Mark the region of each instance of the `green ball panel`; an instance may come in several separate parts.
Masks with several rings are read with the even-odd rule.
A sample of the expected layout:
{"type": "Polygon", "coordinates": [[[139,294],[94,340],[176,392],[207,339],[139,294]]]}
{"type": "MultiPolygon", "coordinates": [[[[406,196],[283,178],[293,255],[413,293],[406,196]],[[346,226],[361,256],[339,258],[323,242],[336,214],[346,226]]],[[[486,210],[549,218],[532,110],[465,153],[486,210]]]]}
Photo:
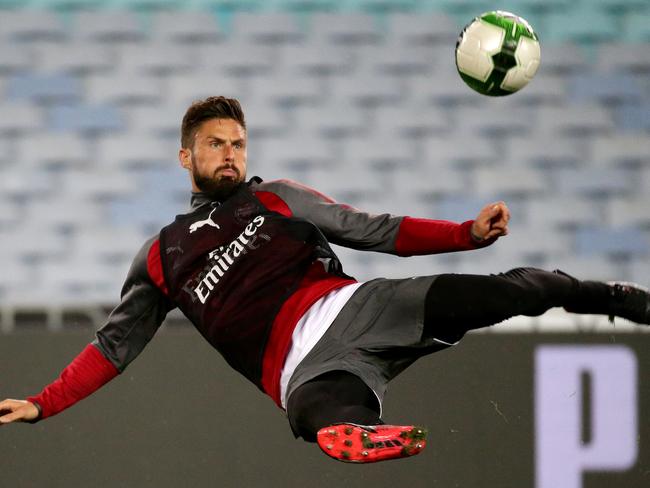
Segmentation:
{"type": "Polygon", "coordinates": [[[503,28],[506,30],[506,39],[510,39],[516,41],[522,36],[539,41],[537,34],[533,30],[529,23],[524,19],[508,12],[496,11],[492,11],[481,15],[479,18],[484,21],[503,28]]]}

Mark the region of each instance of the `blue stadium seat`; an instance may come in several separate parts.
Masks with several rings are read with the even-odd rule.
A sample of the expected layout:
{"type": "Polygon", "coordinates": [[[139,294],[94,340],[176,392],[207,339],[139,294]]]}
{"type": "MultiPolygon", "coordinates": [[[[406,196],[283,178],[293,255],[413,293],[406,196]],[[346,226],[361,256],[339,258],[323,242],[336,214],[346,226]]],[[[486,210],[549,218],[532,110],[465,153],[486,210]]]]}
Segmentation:
{"type": "Polygon", "coordinates": [[[424,157],[433,164],[444,164],[454,167],[470,167],[490,165],[501,160],[502,156],[492,141],[485,138],[472,137],[472,143],[468,144],[468,137],[461,133],[448,135],[444,134],[425,140],[424,153],[424,157]]]}
{"type": "Polygon", "coordinates": [[[443,111],[434,107],[409,106],[405,104],[401,104],[397,106],[391,106],[377,107],[373,114],[373,126],[376,133],[384,135],[390,138],[394,137],[412,139],[424,138],[444,133],[450,128],[447,119],[447,114],[443,111]]]}
{"type": "Polygon", "coordinates": [[[623,28],[624,39],[629,42],[640,43],[638,42],[646,43],[650,42],[650,24],[648,21],[648,15],[647,10],[640,14],[632,12],[627,15],[626,16],[623,28]]]}
{"type": "Polygon", "coordinates": [[[591,150],[592,156],[592,161],[605,167],[620,167],[637,168],[641,167],[650,168],[650,139],[646,134],[640,133],[617,133],[607,137],[601,137],[594,139],[591,150]]]}
{"type": "MultiPolygon", "coordinates": [[[[138,133],[155,135],[160,137],[171,138],[178,141],[180,133],[180,126],[182,118],[190,103],[195,98],[201,98],[201,93],[195,92],[195,96],[191,96],[189,89],[187,93],[188,97],[187,103],[172,103],[153,106],[142,106],[130,107],[128,115],[128,123],[131,130],[138,133]]],[[[215,91],[212,86],[207,87],[213,95],[215,91]]],[[[177,92],[174,96],[178,96],[177,92]]]]}
{"type": "Polygon", "coordinates": [[[451,17],[441,12],[432,12],[428,13],[397,13],[389,15],[387,19],[387,36],[391,41],[391,45],[403,49],[404,46],[425,46],[448,45],[454,44],[460,32],[459,28],[451,17]]]}
{"type": "Polygon", "coordinates": [[[462,80],[457,72],[444,70],[434,72],[433,76],[415,76],[408,80],[407,83],[409,96],[408,103],[412,105],[420,104],[426,106],[431,105],[443,108],[450,108],[454,109],[460,106],[481,106],[486,104],[486,98],[468,87],[462,80]]]}
{"type": "Polygon", "coordinates": [[[401,100],[402,96],[400,88],[397,82],[389,77],[379,77],[368,74],[361,74],[338,78],[332,81],[331,85],[331,93],[334,98],[345,104],[349,104],[361,107],[395,106],[401,100]]]}
{"type": "Polygon", "coordinates": [[[537,73],[534,79],[522,89],[514,94],[509,95],[508,101],[514,105],[529,106],[533,106],[537,107],[542,105],[557,106],[564,104],[567,100],[566,89],[566,82],[563,76],[557,75],[545,76],[545,72],[543,71],[537,73]]]}
{"type": "Polygon", "coordinates": [[[148,196],[145,198],[140,198],[119,200],[109,203],[108,208],[109,225],[130,227],[139,230],[143,233],[153,235],[159,231],[163,226],[171,222],[174,216],[188,211],[188,204],[183,205],[176,202],[172,202],[168,199],[161,199],[148,196]]]}
{"type": "Polygon", "coordinates": [[[52,176],[47,172],[26,164],[21,160],[17,158],[12,161],[16,167],[10,167],[1,172],[0,185],[0,194],[4,197],[23,204],[27,204],[35,199],[39,200],[57,193],[57,189],[52,183],[52,176]]]}
{"type": "Polygon", "coordinates": [[[542,132],[536,134],[510,138],[508,140],[508,148],[506,153],[509,160],[515,164],[530,165],[545,168],[559,168],[574,167],[583,162],[585,157],[584,151],[579,148],[574,139],[567,137],[563,137],[551,136],[542,132]]]}
{"type": "Polygon", "coordinates": [[[417,9],[420,2],[416,0],[344,0],[344,8],[349,11],[361,11],[380,14],[383,14],[395,12],[409,12],[417,9]]]}
{"type": "Polygon", "coordinates": [[[7,41],[32,42],[60,42],[66,39],[67,32],[61,18],[54,12],[46,10],[27,9],[4,10],[0,16],[0,30],[4,38],[3,42],[7,41]]]}
{"type": "Polygon", "coordinates": [[[260,156],[256,159],[252,171],[256,172],[271,167],[278,169],[280,174],[288,175],[288,172],[295,171],[302,173],[311,171],[320,167],[331,167],[335,165],[335,159],[332,153],[332,147],[323,138],[299,132],[282,139],[271,139],[264,141],[261,145],[260,156]]]}
{"type": "Polygon", "coordinates": [[[529,107],[521,106],[503,105],[503,101],[499,100],[499,103],[491,103],[486,106],[474,107],[470,106],[464,107],[460,107],[455,111],[456,123],[462,126],[463,131],[469,136],[473,133],[495,138],[512,136],[513,137],[528,134],[534,126],[531,122],[534,118],[535,111],[529,107]]]}
{"type": "Polygon", "coordinates": [[[231,11],[249,11],[254,12],[262,10],[263,8],[267,6],[265,0],[186,0],[180,3],[186,8],[207,12],[214,11],[218,12],[222,14],[231,11]]]}
{"type": "Polygon", "coordinates": [[[567,195],[580,195],[598,199],[619,195],[623,195],[628,194],[632,187],[627,175],[624,171],[605,168],[599,168],[592,165],[581,169],[575,169],[557,170],[557,185],[561,193],[567,195]]]}
{"type": "Polygon", "coordinates": [[[78,169],[68,170],[63,173],[59,181],[61,193],[77,199],[81,202],[87,201],[104,203],[118,199],[127,199],[133,197],[137,192],[143,190],[138,185],[138,181],[126,171],[116,171],[110,168],[88,166],[78,169]]]}
{"type": "Polygon", "coordinates": [[[57,43],[46,43],[35,46],[34,57],[40,69],[46,72],[55,73],[66,73],[78,76],[85,76],[91,74],[108,73],[115,69],[116,61],[112,46],[73,42],[61,44],[57,43]]]}
{"type": "Polygon", "coordinates": [[[650,229],[650,213],[648,210],[650,207],[650,197],[646,191],[636,197],[628,197],[613,200],[607,205],[606,214],[608,223],[614,227],[618,227],[650,229]]]}
{"type": "Polygon", "coordinates": [[[624,105],[618,108],[616,112],[616,121],[619,128],[625,131],[650,131],[650,103],[647,102],[639,105],[624,105]]]}
{"type": "Polygon", "coordinates": [[[591,5],[592,4],[597,8],[604,9],[610,13],[616,15],[620,15],[625,13],[632,12],[642,15],[649,4],[644,0],[590,0],[591,5]]]}
{"type": "Polygon", "coordinates": [[[471,187],[473,192],[486,198],[496,198],[500,200],[526,199],[542,195],[549,189],[543,173],[534,169],[514,164],[501,165],[498,169],[487,167],[477,167],[473,173],[473,184],[471,187]]]}
{"type": "Polygon", "coordinates": [[[67,235],[81,228],[96,227],[102,227],[103,209],[99,203],[86,200],[79,200],[73,195],[54,195],[49,198],[44,198],[31,202],[26,211],[26,216],[30,226],[41,227],[48,233],[63,232],[67,235]]]}
{"type": "Polygon", "coordinates": [[[286,118],[279,109],[266,105],[254,105],[247,108],[246,115],[247,134],[253,140],[269,137],[270,138],[285,136],[288,130],[288,126],[286,118]]]}
{"type": "Polygon", "coordinates": [[[303,76],[292,76],[281,71],[280,73],[266,77],[260,77],[252,79],[250,85],[252,97],[259,103],[290,108],[299,105],[308,105],[317,103],[324,98],[321,87],[317,80],[311,77],[303,76]]]}
{"type": "Polygon", "coordinates": [[[191,188],[190,178],[187,170],[181,167],[179,162],[174,160],[170,154],[170,161],[165,165],[149,167],[137,172],[137,178],[133,178],[135,186],[145,192],[152,191],[156,191],[160,193],[161,197],[171,202],[176,202],[182,204],[189,204],[191,188]]]}
{"type": "Polygon", "coordinates": [[[142,11],[146,13],[156,11],[182,8],[183,2],[176,0],[111,0],[111,7],[118,9],[125,9],[138,11],[142,11]]]}
{"type": "Polygon", "coordinates": [[[598,47],[596,64],[599,71],[605,73],[632,73],[647,74],[650,70],[650,50],[647,43],[616,42],[603,44],[598,47]]]}
{"type": "Polygon", "coordinates": [[[541,44],[541,63],[539,68],[538,75],[558,75],[579,74],[589,72],[591,65],[588,61],[586,51],[577,44],[569,40],[565,39],[560,40],[544,39],[541,44]]]}
{"type": "Polygon", "coordinates": [[[130,74],[164,76],[175,73],[184,73],[196,69],[192,48],[185,45],[178,45],[166,41],[160,42],[149,41],[145,44],[135,46],[129,45],[121,46],[117,51],[117,70],[130,74]]]}
{"type": "Polygon", "coordinates": [[[573,103],[589,103],[595,101],[605,104],[615,104],[628,103],[635,104],[641,101],[645,98],[644,92],[635,79],[627,75],[613,72],[606,74],[579,74],[571,77],[567,84],[567,95],[573,103]]]}
{"type": "Polygon", "coordinates": [[[269,13],[258,12],[252,13],[247,12],[234,14],[232,21],[231,35],[244,41],[262,45],[298,44],[304,40],[305,36],[300,26],[296,15],[288,13],[273,12],[269,13]]]}
{"type": "Polygon", "coordinates": [[[310,14],[316,12],[334,12],[340,10],[341,6],[342,0],[266,0],[265,4],[267,9],[273,11],[287,11],[302,14],[310,14]]]}
{"type": "Polygon", "coordinates": [[[29,100],[38,103],[74,103],[82,98],[82,86],[78,79],[72,76],[61,74],[54,74],[26,73],[12,76],[7,80],[5,88],[5,95],[6,99],[12,101],[29,100]]]}
{"type": "Polygon", "coordinates": [[[315,13],[310,18],[308,27],[311,39],[326,46],[330,44],[334,45],[353,46],[378,44],[382,36],[381,32],[378,28],[375,18],[369,15],[357,14],[315,13]]]}
{"type": "MultiPolygon", "coordinates": [[[[423,217],[432,216],[426,213],[413,213],[425,205],[429,206],[431,211],[433,207],[441,198],[453,197],[467,192],[468,184],[466,172],[450,167],[424,163],[417,165],[403,157],[393,162],[398,164],[404,160],[403,166],[398,166],[391,171],[387,184],[390,189],[391,200],[399,200],[399,206],[407,210],[409,215],[423,217]]],[[[385,202],[393,207],[395,202],[385,202]]]]}
{"type": "Polygon", "coordinates": [[[395,171],[402,171],[415,170],[416,164],[416,151],[413,144],[406,139],[387,138],[380,133],[369,136],[344,141],[340,147],[340,153],[342,158],[347,161],[347,165],[360,165],[377,174],[380,178],[384,176],[392,178],[395,171]]]}
{"type": "Polygon", "coordinates": [[[523,11],[528,10],[538,13],[554,12],[565,12],[570,9],[573,4],[570,0],[506,0],[498,5],[501,10],[508,10],[517,14],[522,10],[521,14],[530,21],[532,20],[523,15],[523,11]]]}
{"type": "MultiPolygon", "coordinates": [[[[497,260],[502,262],[510,259],[513,263],[509,268],[527,264],[539,266],[543,263],[550,261],[555,257],[565,254],[570,247],[570,239],[568,235],[557,231],[550,233],[549,229],[524,223],[518,220],[516,212],[509,226],[509,235],[498,241],[494,248],[497,260]]],[[[515,206],[512,210],[516,210],[515,206]]]]}
{"type": "Polygon", "coordinates": [[[0,101],[0,113],[3,115],[0,118],[0,134],[14,135],[22,133],[32,132],[43,129],[44,124],[42,112],[34,104],[22,102],[12,102],[8,103],[4,101],[0,101]]]}
{"type": "Polygon", "coordinates": [[[295,112],[295,124],[306,132],[324,137],[338,138],[353,137],[357,136],[365,131],[367,127],[364,117],[359,109],[355,109],[347,104],[341,104],[332,103],[324,106],[312,107],[298,107],[295,112]],[[346,114],[343,118],[341,114],[346,114]]]}
{"type": "Polygon", "coordinates": [[[431,75],[434,70],[435,61],[433,51],[430,46],[422,45],[415,45],[407,46],[390,43],[386,45],[367,46],[357,51],[356,59],[357,69],[361,71],[365,71],[372,75],[386,75],[397,78],[408,77],[415,75],[425,76],[431,75]]]}
{"type": "Polygon", "coordinates": [[[172,10],[152,13],[150,17],[150,31],[151,38],[155,40],[166,41],[185,44],[213,44],[224,40],[225,34],[222,28],[217,21],[217,17],[209,12],[197,10],[172,10]]]}
{"type": "Polygon", "coordinates": [[[438,11],[443,11],[450,15],[454,16],[462,26],[469,23],[472,19],[480,14],[494,9],[494,5],[488,0],[435,0],[420,3],[420,10],[427,11],[433,10],[438,11]]]}
{"type": "Polygon", "coordinates": [[[354,206],[358,205],[358,202],[378,197],[386,192],[386,189],[375,173],[360,165],[351,165],[335,170],[332,168],[319,168],[315,169],[308,174],[308,178],[305,183],[339,202],[345,203],[354,206]]]}
{"type": "Polygon", "coordinates": [[[32,49],[25,45],[16,43],[2,42],[0,45],[0,76],[5,76],[13,73],[29,71],[31,69],[36,66],[36,64],[32,49]]]}
{"type": "Polygon", "coordinates": [[[102,0],[29,0],[29,5],[31,8],[43,10],[52,10],[66,14],[82,10],[91,10],[110,6],[110,1],[102,0]]]}
{"type": "Polygon", "coordinates": [[[601,225],[602,217],[600,209],[590,200],[580,196],[569,194],[549,196],[548,193],[530,200],[525,209],[525,219],[528,226],[547,230],[550,236],[559,231],[574,230],[578,228],[591,227],[601,225]]]}
{"type": "Polygon", "coordinates": [[[72,20],[75,36],[84,41],[115,43],[136,43],[144,40],[144,31],[135,13],[124,10],[101,10],[97,11],[82,11],[75,13],[72,20]]]}
{"type": "Polygon", "coordinates": [[[88,77],[86,84],[86,99],[89,104],[113,104],[127,106],[142,105],[153,105],[161,102],[163,98],[162,93],[162,80],[157,76],[150,74],[138,74],[128,71],[116,71],[110,74],[94,74],[88,77]]]}
{"type": "Polygon", "coordinates": [[[650,243],[646,234],[634,228],[584,228],[577,231],[575,238],[575,246],[578,254],[587,255],[601,254],[619,257],[647,256],[650,248],[650,243]]]}
{"type": "MultiPolygon", "coordinates": [[[[209,96],[220,95],[239,98],[242,103],[246,97],[247,92],[240,82],[234,77],[227,77],[222,74],[207,73],[191,71],[190,73],[173,74],[167,77],[166,84],[167,88],[166,99],[167,104],[173,107],[172,114],[176,112],[176,107],[186,107],[195,100],[206,98],[209,96]]],[[[174,123],[178,126],[180,119],[172,121],[160,121],[159,124],[174,123]]],[[[164,105],[159,105],[149,108],[157,108],[164,107],[164,105]]],[[[179,114],[182,116],[184,110],[179,114]]]]}
{"type": "Polygon", "coordinates": [[[165,166],[172,164],[176,161],[176,151],[179,144],[175,141],[170,141],[149,135],[132,132],[127,133],[109,134],[102,136],[97,142],[95,163],[100,167],[120,169],[127,172],[134,168],[165,166]]]}
{"type": "Polygon", "coordinates": [[[207,73],[211,72],[229,76],[241,77],[266,76],[273,72],[276,66],[272,54],[272,47],[260,45],[254,46],[234,38],[230,42],[213,46],[202,46],[198,51],[197,63],[207,73]]]}
{"type": "Polygon", "coordinates": [[[32,135],[18,140],[16,155],[22,164],[31,165],[41,168],[72,167],[86,166],[92,162],[84,140],[78,134],[45,132],[32,135]]]}
{"type": "Polygon", "coordinates": [[[119,131],[125,129],[125,122],[121,113],[117,108],[111,105],[79,105],[77,106],[60,106],[52,108],[49,112],[48,124],[54,131],[74,131],[92,134],[97,133],[119,131]]]}
{"type": "Polygon", "coordinates": [[[594,43],[607,42],[618,39],[622,34],[616,25],[611,16],[603,11],[595,9],[585,4],[569,10],[550,14],[546,16],[539,31],[540,38],[553,42],[574,42],[589,45],[594,43]]]}
{"type": "Polygon", "coordinates": [[[569,104],[562,106],[555,107],[547,106],[542,106],[538,109],[537,116],[537,123],[539,127],[545,127],[551,129],[555,133],[561,135],[566,135],[581,136],[608,133],[614,129],[614,121],[612,116],[606,109],[599,105],[593,104],[569,104]]]}
{"type": "Polygon", "coordinates": [[[323,46],[315,42],[308,42],[308,43],[296,46],[285,46],[279,51],[280,63],[280,68],[289,75],[297,74],[302,75],[321,76],[326,77],[335,74],[343,74],[354,68],[355,64],[351,52],[342,47],[332,46],[327,46],[327,56],[322,56],[323,50],[323,46]]]}

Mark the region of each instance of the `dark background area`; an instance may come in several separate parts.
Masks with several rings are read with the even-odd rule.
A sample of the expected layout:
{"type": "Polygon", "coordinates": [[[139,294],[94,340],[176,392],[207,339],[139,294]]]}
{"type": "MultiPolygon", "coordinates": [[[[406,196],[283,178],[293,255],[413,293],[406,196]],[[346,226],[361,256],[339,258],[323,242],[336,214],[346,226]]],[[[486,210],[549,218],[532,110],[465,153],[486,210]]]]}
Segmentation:
{"type": "MultiPolygon", "coordinates": [[[[639,366],[639,454],[636,466],[625,473],[589,473],[584,480],[584,488],[650,487],[649,411],[650,334],[469,334],[458,347],[422,359],[391,384],[384,407],[384,419],[391,423],[413,423],[429,427],[429,443],[424,453],[413,458],[363,466],[340,463],[322,454],[317,446],[294,440],[284,415],[269,399],[228,368],[220,356],[191,329],[168,327],[159,333],[142,355],[120,376],[87,399],[59,415],[35,425],[11,425],[0,428],[0,485],[10,487],[46,486],[51,487],[302,486],[445,487],[533,487],[534,465],[533,361],[536,345],[560,343],[624,343],[636,352],[639,366]]],[[[93,338],[89,332],[19,332],[0,336],[0,397],[23,398],[40,390],[93,338]]]]}

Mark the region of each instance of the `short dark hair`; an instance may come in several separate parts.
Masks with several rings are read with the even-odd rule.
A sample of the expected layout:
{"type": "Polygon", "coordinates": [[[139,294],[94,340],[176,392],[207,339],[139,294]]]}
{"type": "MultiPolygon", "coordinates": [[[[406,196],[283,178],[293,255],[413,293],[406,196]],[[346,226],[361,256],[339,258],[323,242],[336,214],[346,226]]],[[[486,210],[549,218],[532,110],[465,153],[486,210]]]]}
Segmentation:
{"type": "Polygon", "coordinates": [[[236,121],[246,130],[245,118],[240,104],[237,99],[220,96],[214,96],[201,100],[195,101],[187,110],[182,120],[181,133],[181,144],[183,148],[192,147],[192,140],[199,126],[205,121],[211,119],[232,119],[236,121]]]}

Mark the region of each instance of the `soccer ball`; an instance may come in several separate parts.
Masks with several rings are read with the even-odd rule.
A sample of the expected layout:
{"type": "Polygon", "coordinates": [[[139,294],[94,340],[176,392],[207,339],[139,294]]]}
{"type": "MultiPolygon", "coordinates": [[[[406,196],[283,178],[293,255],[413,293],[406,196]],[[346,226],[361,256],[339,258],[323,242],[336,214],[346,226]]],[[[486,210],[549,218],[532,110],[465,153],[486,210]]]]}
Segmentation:
{"type": "Polygon", "coordinates": [[[537,71],[541,60],[541,51],[538,38],[530,25],[525,19],[505,11],[491,11],[483,14],[472,21],[462,31],[456,44],[456,66],[461,77],[468,86],[482,94],[492,96],[508,95],[521,89],[529,83],[537,71]]]}

